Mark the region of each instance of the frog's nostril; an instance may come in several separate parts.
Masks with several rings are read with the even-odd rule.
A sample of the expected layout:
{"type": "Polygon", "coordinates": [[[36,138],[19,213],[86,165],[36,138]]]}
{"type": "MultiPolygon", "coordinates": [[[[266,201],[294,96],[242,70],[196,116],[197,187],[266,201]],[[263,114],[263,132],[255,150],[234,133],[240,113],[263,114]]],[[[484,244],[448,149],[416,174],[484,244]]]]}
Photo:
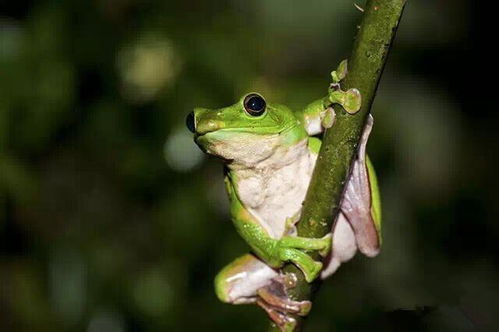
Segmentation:
{"type": "Polygon", "coordinates": [[[186,120],[186,125],[190,132],[195,133],[195,123],[194,112],[191,112],[187,115],[186,120]]]}

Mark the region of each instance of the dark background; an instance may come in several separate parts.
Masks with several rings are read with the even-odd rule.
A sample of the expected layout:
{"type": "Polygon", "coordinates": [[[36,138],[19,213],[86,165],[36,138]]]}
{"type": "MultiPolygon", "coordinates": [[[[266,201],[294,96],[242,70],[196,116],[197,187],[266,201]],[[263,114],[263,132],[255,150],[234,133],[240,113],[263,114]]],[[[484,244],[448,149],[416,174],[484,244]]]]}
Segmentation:
{"type": "MultiPolygon", "coordinates": [[[[211,281],[221,267],[248,249],[230,224],[220,163],[201,155],[184,126],[184,116],[196,106],[215,107],[230,105],[247,91],[260,91],[268,100],[299,108],[325,94],[330,71],[349,54],[355,29],[361,16],[350,0],[156,1],[146,0],[0,1],[0,331],[160,331],[219,330],[262,331],[267,324],[262,312],[254,306],[231,306],[217,302],[211,281]]],[[[497,83],[490,82],[497,52],[492,52],[494,12],[486,3],[460,0],[409,0],[374,106],[375,127],[368,149],[379,175],[384,211],[384,249],[375,260],[357,256],[324,284],[308,322],[307,331],[475,331],[499,329],[496,314],[499,307],[499,236],[496,155],[498,113],[494,101],[497,83]]]]}

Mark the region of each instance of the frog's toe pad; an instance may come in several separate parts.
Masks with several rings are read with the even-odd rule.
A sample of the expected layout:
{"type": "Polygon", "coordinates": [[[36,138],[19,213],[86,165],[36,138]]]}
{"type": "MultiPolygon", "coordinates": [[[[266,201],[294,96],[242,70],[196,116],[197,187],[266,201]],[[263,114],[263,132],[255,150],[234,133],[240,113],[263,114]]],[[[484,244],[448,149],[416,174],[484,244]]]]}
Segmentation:
{"type": "Polygon", "coordinates": [[[299,314],[297,315],[304,317],[308,315],[312,307],[312,302],[310,301],[301,301],[300,304],[300,311],[296,313],[299,314]]]}
{"type": "Polygon", "coordinates": [[[328,107],[324,112],[324,115],[321,122],[322,127],[326,128],[331,128],[335,122],[336,114],[333,108],[332,107],[328,107]]]}
{"type": "Polygon", "coordinates": [[[344,104],[342,105],[346,111],[350,114],[354,114],[358,112],[360,109],[362,100],[361,95],[359,90],[355,88],[353,88],[346,91],[346,92],[344,104]]]}

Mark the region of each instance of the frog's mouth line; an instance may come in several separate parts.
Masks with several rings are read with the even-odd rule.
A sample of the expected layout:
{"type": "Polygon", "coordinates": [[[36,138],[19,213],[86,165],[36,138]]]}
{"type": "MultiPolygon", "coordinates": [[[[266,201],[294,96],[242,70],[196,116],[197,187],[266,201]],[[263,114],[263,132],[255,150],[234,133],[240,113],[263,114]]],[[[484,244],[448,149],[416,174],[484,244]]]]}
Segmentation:
{"type": "MultiPolygon", "coordinates": [[[[260,133],[261,132],[255,131],[254,125],[249,127],[241,128],[242,127],[236,128],[218,128],[213,130],[200,133],[196,131],[194,134],[194,138],[196,139],[211,133],[219,133],[221,132],[246,134],[257,135],[281,135],[285,133],[293,128],[292,126],[288,126],[284,128],[281,128],[275,131],[275,133],[264,132],[260,133]]],[[[270,129],[277,128],[274,126],[270,126],[266,127],[258,127],[258,129],[270,129]]]]}

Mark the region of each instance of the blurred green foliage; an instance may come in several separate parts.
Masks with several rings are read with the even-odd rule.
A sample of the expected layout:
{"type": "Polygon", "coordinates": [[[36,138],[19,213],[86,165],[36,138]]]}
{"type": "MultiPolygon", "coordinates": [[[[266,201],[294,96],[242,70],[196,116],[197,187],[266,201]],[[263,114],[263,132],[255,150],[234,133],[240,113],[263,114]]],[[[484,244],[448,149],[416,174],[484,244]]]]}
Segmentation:
{"type": "MultiPolygon", "coordinates": [[[[259,0],[187,1],[115,0],[21,1],[0,4],[0,331],[104,331],[223,330],[262,331],[267,323],[257,307],[224,305],[215,299],[211,280],[222,266],[248,249],[230,225],[220,163],[200,154],[184,126],[184,117],[194,106],[219,107],[233,103],[241,94],[255,89],[273,101],[299,108],[325,93],[330,71],[348,54],[360,15],[350,1],[311,1],[259,0]]],[[[499,307],[497,193],[494,176],[495,165],[486,158],[499,137],[493,126],[498,116],[468,92],[463,72],[476,54],[472,49],[477,13],[472,1],[420,1],[409,1],[374,107],[376,123],[369,150],[379,173],[384,207],[384,246],[382,254],[372,261],[359,256],[324,284],[308,323],[308,331],[349,331],[364,328],[386,331],[466,331],[497,326],[493,312],[499,307]],[[474,116],[474,106],[484,111],[474,116]]]]}

